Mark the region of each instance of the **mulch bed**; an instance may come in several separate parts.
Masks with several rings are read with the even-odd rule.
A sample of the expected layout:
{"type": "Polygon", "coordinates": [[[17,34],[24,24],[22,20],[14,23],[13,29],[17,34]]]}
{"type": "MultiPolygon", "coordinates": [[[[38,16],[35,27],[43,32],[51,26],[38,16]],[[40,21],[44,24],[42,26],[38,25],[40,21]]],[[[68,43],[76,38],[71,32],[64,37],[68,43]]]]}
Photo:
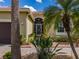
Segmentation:
{"type": "MultiPolygon", "coordinates": [[[[60,45],[59,43],[58,48],[70,48],[70,47],[69,43],[65,42],[60,42],[60,45]]],[[[30,48],[35,47],[31,44],[24,44],[26,45],[21,45],[21,48],[30,48]]],[[[55,41],[52,46],[53,47],[55,47],[57,43],[55,41]]],[[[75,44],[74,45],[75,47],[75,44]]]]}
{"type": "Polygon", "coordinates": [[[31,44],[24,44],[26,45],[21,45],[21,48],[30,48],[35,47],[31,44]]]}
{"type": "MultiPolygon", "coordinates": [[[[70,44],[67,42],[60,42],[60,44],[58,46],[58,48],[70,48],[70,44]]],[[[56,42],[54,42],[52,46],[53,47],[57,46],[55,45],[59,43],[56,42]]],[[[76,46],[75,42],[74,45],[75,47],[79,47],[79,45],[77,46],[76,46]]]]}

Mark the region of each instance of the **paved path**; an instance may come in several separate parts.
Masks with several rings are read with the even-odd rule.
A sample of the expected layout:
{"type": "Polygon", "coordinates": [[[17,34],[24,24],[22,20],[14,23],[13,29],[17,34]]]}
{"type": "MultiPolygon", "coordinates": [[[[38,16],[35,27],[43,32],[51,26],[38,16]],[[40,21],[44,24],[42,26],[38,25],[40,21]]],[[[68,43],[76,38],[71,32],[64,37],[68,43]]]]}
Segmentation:
{"type": "MultiPolygon", "coordinates": [[[[1,45],[0,43],[0,59],[2,59],[3,56],[6,52],[11,51],[11,45],[1,45]]],[[[23,56],[27,54],[36,53],[36,51],[34,47],[32,48],[21,48],[21,55],[23,56]]]]}
{"type": "MultiPolygon", "coordinates": [[[[9,45],[0,45],[0,59],[7,51],[11,51],[11,46],[9,45]]],[[[36,51],[34,47],[30,48],[21,48],[21,52],[22,56],[27,54],[36,53],[36,51]]],[[[72,52],[71,48],[67,47],[69,48],[65,47],[67,48],[61,48],[63,49],[59,52],[64,52],[68,54],[69,55],[73,56],[73,52],[72,52]]],[[[79,57],[79,48],[76,48],[76,50],[78,54],[79,57]]]]}

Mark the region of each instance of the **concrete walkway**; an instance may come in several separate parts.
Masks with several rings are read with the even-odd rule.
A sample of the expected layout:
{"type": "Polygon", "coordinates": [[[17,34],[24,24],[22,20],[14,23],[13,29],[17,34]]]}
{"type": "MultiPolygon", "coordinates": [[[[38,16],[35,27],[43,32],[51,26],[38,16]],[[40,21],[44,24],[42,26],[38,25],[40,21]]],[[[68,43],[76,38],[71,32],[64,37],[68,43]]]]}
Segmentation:
{"type": "MultiPolygon", "coordinates": [[[[4,59],[2,58],[5,53],[9,51],[11,51],[11,45],[6,45],[0,44],[0,59],[4,59]]],[[[27,54],[36,53],[36,51],[34,47],[30,48],[21,48],[21,55],[23,56],[27,54]]]]}
{"type": "MultiPolygon", "coordinates": [[[[0,59],[2,59],[2,57],[6,52],[11,51],[11,46],[9,45],[0,45],[0,59]]],[[[36,51],[34,47],[30,48],[21,48],[21,52],[22,56],[26,55],[27,54],[36,53],[36,51]]],[[[69,48],[65,47],[67,48],[62,48],[62,50],[58,52],[63,52],[69,55],[74,56],[72,51],[71,48],[67,47],[69,48]]],[[[77,48],[76,49],[76,50],[78,54],[79,57],[79,47],[77,48]]]]}

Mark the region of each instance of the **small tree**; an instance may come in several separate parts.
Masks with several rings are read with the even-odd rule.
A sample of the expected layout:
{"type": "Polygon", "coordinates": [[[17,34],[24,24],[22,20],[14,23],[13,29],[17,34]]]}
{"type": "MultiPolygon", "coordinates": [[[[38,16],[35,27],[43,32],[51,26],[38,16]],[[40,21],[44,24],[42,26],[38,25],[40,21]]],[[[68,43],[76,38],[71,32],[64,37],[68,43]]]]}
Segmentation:
{"type": "MultiPolygon", "coordinates": [[[[47,32],[49,29],[50,28],[51,28],[52,24],[54,24],[56,29],[58,27],[58,23],[61,22],[62,22],[68,37],[68,42],[69,42],[73,52],[76,59],[78,59],[78,56],[75,50],[72,39],[71,38],[71,26],[70,28],[71,24],[70,26],[70,20],[72,20],[73,24],[74,26],[75,24],[76,29],[77,29],[79,25],[78,24],[76,25],[75,21],[78,20],[79,20],[79,6],[78,8],[79,4],[79,1],[77,0],[57,0],[58,5],[57,3],[58,7],[56,6],[52,6],[48,8],[47,9],[45,12],[45,18],[44,23],[45,21],[45,27],[47,27],[47,32]],[[76,26],[77,26],[77,27],[76,28],[76,26]]],[[[78,22],[77,21],[77,23],[78,23],[78,22]]]]}
{"type": "Polygon", "coordinates": [[[62,48],[58,48],[57,50],[57,48],[59,44],[59,43],[52,49],[51,49],[53,42],[53,41],[50,37],[46,38],[41,37],[39,41],[39,39],[34,39],[31,41],[34,46],[35,46],[37,53],[38,59],[52,59],[61,49],[62,48]]]}

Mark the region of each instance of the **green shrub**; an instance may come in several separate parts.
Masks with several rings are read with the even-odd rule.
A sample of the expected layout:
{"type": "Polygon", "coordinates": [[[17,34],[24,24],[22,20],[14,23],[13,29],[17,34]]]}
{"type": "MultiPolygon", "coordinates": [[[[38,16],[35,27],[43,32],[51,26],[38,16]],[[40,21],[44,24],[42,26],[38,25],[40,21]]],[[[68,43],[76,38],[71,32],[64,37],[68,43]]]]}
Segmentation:
{"type": "Polygon", "coordinates": [[[11,52],[8,52],[4,54],[3,57],[5,59],[11,59],[11,52]]]}
{"type": "Polygon", "coordinates": [[[29,34],[29,42],[31,43],[35,38],[35,34],[33,32],[30,36],[29,34]]]}
{"type": "Polygon", "coordinates": [[[20,35],[20,42],[21,46],[22,44],[26,44],[26,36],[24,35],[20,35]]]}
{"type": "Polygon", "coordinates": [[[79,36],[75,35],[70,37],[72,37],[73,42],[77,42],[77,41],[79,38],[79,36]]]}
{"type": "Polygon", "coordinates": [[[58,45],[58,43],[53,50],[52,48],[51,50],[53,41],[49,36],[48,38],[44,38],[36,39],[33,40],[32,43],[36,48],[38,55],[38,59],[52,59],[55,54],[60,50],[62,49],[58,48],[60,49],[56,49],[58,45]]]}
{"type": "Polygon", "coordinates": [[[67,42],[67,37],[65,36],[57,36],[54,38],[54,42],[67,42]]]}
{"type": "MultiPolygon", "coordinates": [[[[55,36],[53,40],[55,42],[67,42],[67,39],[69,39],[65,36],[55,36]]],[[[73,41],[73,42],[77,42],[77,41],[79,38],[79,36],[75,35],[72,35],[71,37],[73,41]]]]}

